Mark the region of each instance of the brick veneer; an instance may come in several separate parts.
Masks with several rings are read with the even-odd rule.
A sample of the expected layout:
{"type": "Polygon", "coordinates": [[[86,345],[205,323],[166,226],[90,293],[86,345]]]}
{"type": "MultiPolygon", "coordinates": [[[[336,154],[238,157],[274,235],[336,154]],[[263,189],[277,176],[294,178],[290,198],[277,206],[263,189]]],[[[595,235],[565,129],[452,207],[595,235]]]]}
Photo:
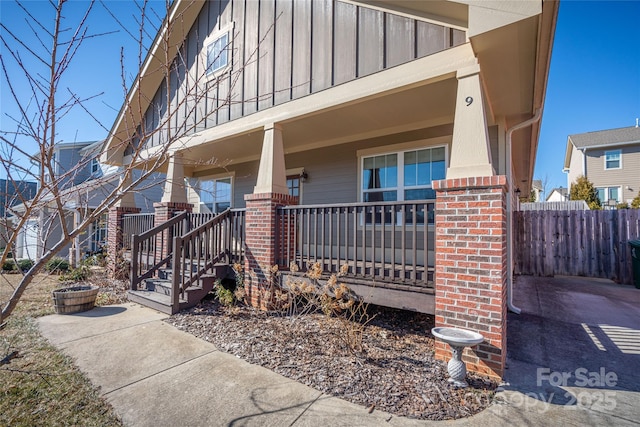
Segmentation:
{"type": "Polygon", "coordinates": [[[112,207],[109,211],[108,217],[107,232],[108,265],[108,271],[113,276],[116,272],[116,267],[118,263],[118,255],[122,247],[123,242],[122,225],[122,219],[125,214],[135,214],[140,212],[141,208],[131,207],[112,207]]]}
{"type": "Polygon", "coordinates": [[[275,193],[245,194],[246,208],[245,227],[245,289],[247,300],[255,307],[267,308],[270,302],[263,300],[264,291],[269,289],[271,277],[270,270],[276,263],[277,244],[276,233],[276,207],[297,204],[298,197],[275,193]]]}
{"type": "MultiPolygon", "coordinates": [[[[185,211],[192,212],[193,205],[188,203],[174,202],[157,202],[153,204],[155,212],[154,221],[154,227],[163,224],[172,218],[176,213],[185,211]]],[[[164,231],[164,236],[159,235],[155,238],[158,246],[164,239],[165,245],[161,247],[161,257],[163,258],[171,252],[173,248],[173,237],[171,234],[172,229],[170,228],[164,231]]]]}
{"type": "MultiPolygon", "coordinates": [[[[444,180],[433,182],[436,193],[436,272],[435,276],[436,298],[436,326],[458,327],[476,331],[484,335],[485,342],[472,349],[466,348],[463,357],[469,370],[497,377],[502,377],[506,358],[506,300],[507,256],[506,203],[507,181],[505,176],[493,176],[444,180]]],[[[447,345],[437,340],[436,345],[436,358],[446,360],[450,359],[450,351],[447,345]]]]}

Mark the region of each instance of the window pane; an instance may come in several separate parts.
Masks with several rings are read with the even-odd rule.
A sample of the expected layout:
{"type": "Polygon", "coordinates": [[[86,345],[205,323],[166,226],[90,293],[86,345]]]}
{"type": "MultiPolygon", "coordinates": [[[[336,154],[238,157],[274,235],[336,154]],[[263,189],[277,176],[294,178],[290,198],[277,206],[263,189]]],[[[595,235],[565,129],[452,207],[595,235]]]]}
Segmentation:
{"type": "Polygon", "coordinates": [[[287,178],[287,186],[289,191],[289,195],[294,196],[299,196],[300,182],[300,178],[297,176],[291,176],[287,178]]]}
{"type": "Polygon", "coordinates": [[[222,179],[217,181],[216,189],[216,193],[214,196],[215,200],[220,201],[230,202],[231,198],[231,184],[230,177],[226,179],[222,179]]]}
{"type": "Polygon", "coordinates": [[[397,201],[397,191],[373,191],[364,193],[363,198],[364,196],[364,202],[368,202],[397,201]]]}
{"type": "Polygon", "coordinates": [[[404,173],[404,186],[413,186],[417,185],[416,172],[417,174],[417,156],[415,151],[405,152],[404,162],[405,160],[404,173]]]}
{"type": "Polygon", "coordinates": [[[393,154],[394,155],[377,156],[372,158],[365,158],[363,164],[364,164],[363,173],[363,189],[370,189],[396,187],[397,185],[397,155],[393,154]]]}
{"type": "Polygon", "coordinates": [[[428,188],[423,189],[419,189],[405,190],[404,195],[405,193],[405,200],[416,200],[435,199],[436,197],[435,190],[428,188]]]}
{"type": "Polygon", "coordinates": [[[219,202],[215,204],[216,209],[215,210],[216,213],[220,213],[229,208],[230,208],[230,202],[219,202]]]}
{"type": "Polygon", "coordinates": [[[440,180],[446,177],[445,152],[445,148],[443,147],[431,149],[432,153],[432,161],[431,180],[440,180]]]}
{"type": "Polygon", "coordinates": [[[209,45],[207,51],[207,73],[211,73],[223,68],[227,65],[228,59],[227,44],[228,46],[228,33],[226,33],[209,45]]]}
{"type": "Polygon", "coordinates": [[[619,149],[614,151],[609,151],[605,152],[605,168],[607,169],[611,169],[620,168],[620,153],[619,149]]]}
{"type": "Polygon", "coordinates": [[[607,197],[611,200],[612,199],[617,201],[618,199],[618,187],[612,187],[610,188],[609,189],[609,197],[607,197]]]}
{"type": "Polygon", "coordinates": [[[601,203],[606,201],[605,196],[605,189],[601,188],[597,188],[596,190],[597,192],[597,196],[601,203]]]}

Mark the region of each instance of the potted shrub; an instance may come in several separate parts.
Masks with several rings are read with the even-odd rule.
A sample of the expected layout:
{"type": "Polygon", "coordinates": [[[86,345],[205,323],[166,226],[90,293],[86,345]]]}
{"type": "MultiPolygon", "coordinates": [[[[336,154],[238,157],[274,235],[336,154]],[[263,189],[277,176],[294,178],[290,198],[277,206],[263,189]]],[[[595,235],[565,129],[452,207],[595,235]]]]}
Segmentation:
{"type": "Polygon", "coordinates": [[[83,265],[64,274],[59,279],[64,282],[66,286],[62,288],[54,290],[52,294],[56,314],[71,314],[90,310],[95,307],[95,301],[99,290],[98,286],[83,284],[90,274],[90,270],[87,266],[83,265]]]}

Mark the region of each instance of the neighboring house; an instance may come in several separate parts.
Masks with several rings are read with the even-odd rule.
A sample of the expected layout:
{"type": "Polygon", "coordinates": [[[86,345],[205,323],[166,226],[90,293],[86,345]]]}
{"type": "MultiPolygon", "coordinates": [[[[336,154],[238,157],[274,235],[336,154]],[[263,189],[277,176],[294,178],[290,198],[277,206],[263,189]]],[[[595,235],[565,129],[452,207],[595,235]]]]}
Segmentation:
{"type": "Polygon", "coordinates": [[[29,200],[35,196],[37,189],[37,185],[35,182],[20,180],[0,179],[0,248],[4,248],[9,240],[9,235],[11,228],[8,219],[12,214],[12,209],[23,202],[29,200]]]}
{"type": "Polygon", "coordinates": [[[540,202],[542,199],[541,194],[544,190],[541,180],[533,180],[532,183],[532,192],[534,196],[534,200],[531,200],[531,202],[540,202]]]}
{"type": "Polygon", "coordinates": [[[34,182],[21,180],[17,181],[6,179],[0,179],[0,218],[4,218],[11,215],[11,207],[21,204],[24,201],[29,200],[35,196],[37,189],[37,183],[34,182]]]}
{"type": "Polygon", "coordinates": [[[570,200],[569,196],[569,192],[568,188],[560,187],[551,190],[545,201],[548,202],[562,202],[570,200]]]}
{"type": "MultiPolygon", "coordinates": [[[[100,163],[98,158],[104,141],[95,142],[67,143],[56,144],[54,154],[54,175],[53,180],[57,185],[65,214],[66,225],[70,230],[98,205],[117,183],[120,177],[120,168],[100,163]]],[[[38,259],[61,239],[62,229],[58,215],[56,201],[51,193],[43,197],[41,208],[33,212],[18,236],[16,247],[16,255],[20,258],[38,259]]],[[[106,213],[90,225],[88,229],[73,241],[58,252],[59,256],[68,257],[73,261],[81,259],[86,253],[99,251],[106,244],[107,232],[107,215],[106,213]]],[[[136,192],[134,198],[144,213],[153,210],[153,203],[160,200],[162,193],[162,183],[164,179],[161,174],[154,174],[154,177],[147,181],[144,192],[136,192]]],[[[16,214],[24,210],[24,205],[16,206],[16,214]]]]}
{"type": "MultiPolygon", "coordinates": [[[[315,258],[326,271],[337,271],[342,263],[349,264],[349,274],[343,278],[365,299],[380,304],[436,314],[436,324],[480,329],[489,336],[472,361],[472,369],[500,376],[504,367],[507,297],[510,281],[511,210],[516,188],[529,195],[558,6],[556,1],[298,1],[292,2],[231,0],[199,2],[176,0],[144,63],[111,130],[100,161],[117,166],[154,161],[167,143],[167,123],[171,123],[170,134],[180,138],[170,146],[164,195],[156,210],[156,225],[171,218],[175,211],[219,212],[229,207],[243,210],[243,236],[233,227],[221,229],[219,236],[233,235],[226,242],[244,241],[239,261],[244,263],[248,300],[260,306],[262,286],[269,281],[271,267],[278,263],[283,281],[297,273],[288,270],[292,260],[304,267],[315,258]],[[169,73],[161,67],[167,56],[173,60],[169,73]]],[[[156,276],[154,263],[133,274],[131,299],[171,312],[181,308],[191,285],[205,282],[200,273],[216,270],[202,262],[227,258],[230,252],[211,245],[213,233],[198,241],[207,257],[185,273],[184,244],[195,244],[194,235],[223,223],[212,222],[196,229],[174,245],[181,253],[162,254],[155,264],[171,263],[175,281],[167,285],[172,290],[165,303],[137,278],[156,276]]],[[[123,203],[110,211],[110,221],[117,222],[124,210],[137,208],[123,203]]],[[[447,349],[438,345],[437,357],[443,357],[447,349]]],[[[136,269],[146,261],[133,257],[136,269]]]]}
{"type": "Polygon", "coordinates": [[[584,175],[596,187],[600,200],[604,206],[626,202],[631,203],[632,199],[637,195],[640,188],[640,129],[637,125],[633,127],[597,131],[572,135],[568,137],[564,166],[564,170],[567,174],[569,188],[580,175],[584,175]]]}

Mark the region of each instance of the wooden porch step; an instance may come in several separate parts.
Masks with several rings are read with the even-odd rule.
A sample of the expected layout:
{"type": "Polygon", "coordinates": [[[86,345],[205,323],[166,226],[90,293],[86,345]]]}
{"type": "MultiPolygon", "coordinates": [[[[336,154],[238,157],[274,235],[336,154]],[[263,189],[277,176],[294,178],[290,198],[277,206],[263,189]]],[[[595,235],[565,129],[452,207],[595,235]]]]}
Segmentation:
{"type": "Polygon", "coordinates": [[[167,314],[174,314],[182,310],[196,306],[213,288],[217,278],[224,278],[229,268],[228,265],[219,264],[215,266],[214,274],[208,274],[202,275],[199,283],[186,289],[184,294],[184,298],[180,298],[179,307],[173,307],[171,299],[172,285],[172,281],[165,278],[144,279],[142,285],[144,289],[133,290],[128,291],[129,300],[154,309],[167,314]]]}
{"type": "MultiPolygon", "coordinates": [[[[154,291],[144,290],[128,290],[128,297],[129,301],[137,303],[147,307],[152,308],[163,313],[171,315],[178,312],[179,308],[172,307],[171,296],[162,294],[154,291]]],[[[180,305],[182,306],[182,301],[187,302],[181,299],[180,305]]]]}

